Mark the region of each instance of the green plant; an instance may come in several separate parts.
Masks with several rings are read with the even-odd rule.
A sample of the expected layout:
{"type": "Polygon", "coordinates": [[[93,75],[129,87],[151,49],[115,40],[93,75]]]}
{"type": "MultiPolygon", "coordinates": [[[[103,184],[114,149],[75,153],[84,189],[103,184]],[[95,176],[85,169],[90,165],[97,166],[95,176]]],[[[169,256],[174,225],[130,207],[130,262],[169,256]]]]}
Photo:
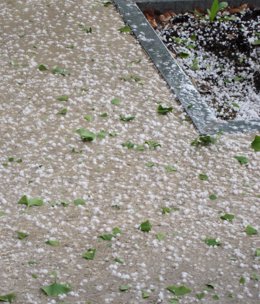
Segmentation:
{"type": "Polygon", "coordinates": [[[215,19],[218,12],[224,9],[228,6],[228,3],[226,2],[219,2],[218,0],[214,0],[212,4],[210,9],[208,10],[207,10],[209,17],[209,18],[212,23],[215,19]]]}

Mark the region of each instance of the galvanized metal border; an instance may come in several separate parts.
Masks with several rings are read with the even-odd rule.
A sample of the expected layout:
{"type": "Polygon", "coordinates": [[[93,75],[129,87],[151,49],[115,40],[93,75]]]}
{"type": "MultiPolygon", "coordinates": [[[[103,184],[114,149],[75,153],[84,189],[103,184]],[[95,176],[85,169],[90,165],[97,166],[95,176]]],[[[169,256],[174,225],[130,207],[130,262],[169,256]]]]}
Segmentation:
{"type": "MultiPolygon", "coordinates": [[[[187,5],[198,2],[206,5],[212,1],[210,0],[204,0],[198,1],[184,0],[180,1],[176,0],[162,0],[164,1],[152,0],[149,1],[145,0],[113,0],[124,20],[131,28],[134,34],[142,46],[148,54],[174,94],[175,94],[194,123],[200,134],[213,134],[219,132],[248,132],[260,131],[260,120],[242,121],[219,122],[216,118],[213,112],[206,103],[202,100],[201,96],[192,83],[189,77],[184,72],[160,39],[145,17],[138,5],[142,6],[142,7],[151,5],[155,8],[160,8],[162,4],[170,7],[171,4],[177,5],[177,2],[187,5]]],[[[239,1],[231,0],[232,3],[241,4],[237,2],[239,1]]]]}

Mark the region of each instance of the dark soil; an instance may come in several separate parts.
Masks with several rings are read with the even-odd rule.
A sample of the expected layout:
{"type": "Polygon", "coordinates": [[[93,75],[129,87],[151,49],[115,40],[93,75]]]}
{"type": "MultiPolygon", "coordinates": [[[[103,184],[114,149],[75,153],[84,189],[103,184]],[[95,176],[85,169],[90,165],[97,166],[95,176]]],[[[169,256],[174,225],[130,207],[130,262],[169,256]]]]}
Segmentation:
{"type": "MultiPolygon", "coordinates": [[[[228,8],[217,15],[216,19],[212,22],[209,19],[206,11],[198,9],[193,12],[175,15],[174,12],[167,12],[163,14],[157,14],[154,12],[145,13],[149,21],[157,31],[162,40],[178,59],[186,72],[194,79],[198,89],[202,94],[206,95],[211,94],[205,99],[214,109],[218,118],[226,120],[234,119],[237,117],[241,107],[243,108],[243,100],[248,103],[259,103],[255,95],[259,95],[260,87],[259,57],[259,39],[260,9],[247,7],[247,5],[243,5],[237,8],[228,8]],[[219,100],[216,88],[212,90],[214,86],[218,87],[219,91],[224,92],[228,92],[226,99],[221,93],[221,100],[219,100]],[[248,101],[249,95],[252,100],[248,101]]],[[[253,114],[259,117],[259,104],[258,105],[258,111],[256,104],[254,107],[258,113],[253,114]]]]}

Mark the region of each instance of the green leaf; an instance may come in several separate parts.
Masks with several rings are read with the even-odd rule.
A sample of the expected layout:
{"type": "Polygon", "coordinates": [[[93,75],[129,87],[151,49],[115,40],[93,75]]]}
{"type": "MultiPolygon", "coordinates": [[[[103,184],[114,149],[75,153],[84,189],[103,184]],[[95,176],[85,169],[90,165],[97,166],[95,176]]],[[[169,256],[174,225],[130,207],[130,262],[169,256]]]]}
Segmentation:
{"type": "Polygon", "coordinates": [[[254,150],[255,152],[259,152],[260,150],[260,136],[256,135],[254,139],[251,144],[251,146],[254,150]]]}
{"type": "Polygon", "coordinates": [[[121,101],[120,99],[116,98],[115,98],[111,100],[111,104],[116,105],[120,105],[121,101]]]}
{"type": "Polygon", "coordinates": [[[22,240],[28,237],[30,235],[26,233],[21,231],[17,231],[16,234],[17,232],[17,238],[21,240],[22,240]]]}
{"type": "Polygon", "coordinates": [[[169,304],[178,304],[179,303],[179,299],[177,298],[173,298],[169,300],[169,304]]]}
{"type": "Polygon", "coordinates": [[[180,58],[185,59],[189,57],[189,54],[184,52],[181,52],[177,54],[180,58]]]}
{"type": "Polygon", "coordinates": [[[37,276],[39,275],[35,274],[30,275],[33,277],[31,278],[37,279],[39,277],[37,276]]]}
{"type": "Polygon", "coordinates": [[[258,39],[254,41],[253,40],[252,45],[260,45],[260,39],[258,39]]]}
{"type": "Polygon", "coordinates": [[[205,293],[203,292],[196,294],[196,298],[200,300],[204,298],[205,297],[205,293]]]}
{"type": "Polygon", "coordinates": [[[169,286],[166,289],[177,296],[182,296],[187,294],[191,292],[191,289],[190,289],[183,285],[179,286],[173,285],[169,286]]]}
{"type": "Polygon", "coordinates": [[[149,140],[145,141],[145,144],[147,144],[150,150],[154,150],[158,147],[161,147],[161,143],[160,145],[157,141],[152,140],[149,140]]]}
{"type": "Polygon", "coordinates": [[[155,163],[153,162],[148,162],[144,164],[146,165],[145,166],[149,168],[153,167],[154,165],[155,167],[155,163]]]}
{"type": "Polygon", "coordinates": [[[228,7],[228,3],[226,2],[220,2],[219,5],[219,10],[222,10],[228,7]]]}
{"type": "Polygon", "coordinates": [[[220,217],[222,220],[226,220],[227,221],[232,222],[235,216],[233,214],[229,214],[227,213],[225,214],[220,217]]]}
{"type": "Polygon", "coordinates": [[[162,207],[162,214],[167,214],[171,213],[171,208],[167,207],[162,207]]]}
{"type": "Polygon", "coordinates": [[[164,107],[161,105],[159,105],[157,109],[157,113],[162,115],[166,115],[168,113],[173,111],[173,107],[164,107]]]}
{"type": "Polygon", "coordinates": [[[81,205],[85,205],[86,203],[84,199],[80,198],[76,199],[73,201],[74,205],[78,206],[81,205]]]}
{"type": "Polygon", "coordinates": [[[124,292],[129,290],[129,285],[121,285],[119,288],[120,291],[124,292]]]}
{"type": "Polygon", "coordinates": [[[151,230],[152,226],[150,222],[149,221],[149,220],[146,221],[141,223],[139,227],[140,230],[144,232],[149,232],[151,230]]]}
{"type": "Polygon", "coordinates": [[[15,300],[16,296],[16,294],[14,293],[9,293],[11,294],[0,295],[0,302],[6,302],[11,303],[15,300]]]}
{"type": "Polygon", "coordinates": [[[93,119],[94,119],[92,115],[88,114],[89,115],[86,115],[85,114],[84,119],[89,122],[93,121],[93,119]]]}
{"type": "Polygon", "coordinates": [[[48,69],[45,65],[41,64],[39,66],[38,64],[38,69],[41,71],[47,71],[48,69]]]}
{"type": "Polygon", "coordinates": [[[135,116],[128,116],[120,115],[120,120],[126,122],[127,122],[131,121],[135,119],[135,116]]]}
{"type": "Polygon", "coordinates": [[[58,96],[57,99],[59,101],[63,102],[67,102],[69,98],[69,96],[67,95],[60,95],[62,96],[58,96]]]}
{"type": "Polygon", "coordinates": [[[255,252],[255,256],[258,257],[260,257],[260,248],[256,248],[255,252]]]}
{"type": "Polygon", "coordinates": [[[260,279],[259,275],[255,273],[253,273],[250,277],[250,279],[255,281],[259,281],[260,279]]]}
{"type": "Polygon", "coordinates": [[[99,238],[101,238],[103,240],[107,241],[111,241],[114,236],[114,234],[102,234],[104,235],[100,235],[99,238]]]}
{"type": "Polygon", "coordinates": [[[0,217],[7,215],[6,214],[4,211],[0,210],[0,217]]]}
{"type": "Polygon", "coordinates": [[[135,146],[135,150],[138,151],[144,151],[145,150],[145,146],[143,145],[138,144],[135,146]]]}
{"type": "Polygon", "coordinates": [[[161,241],[165,239],[166,237],[167,236],[163,233],[157,233],[156,236],[157,240],[161,241]]]}
{"type": "Polygon", "coordinates": [[[149,298],[150,296],[150,294],[144,290],[142,292],[142,298],[145,299],[149,298]]]}
{"type": "Polygon", "coordinates": [[[105,113],[101,113],[100,116],[100,117],[104,118],[108,117],[108,115],[105,111],[105,113]]]}
{"type": "Polygon", "coordinates": [[[217,198],[218,197],[214,194],[210,194],[212,195],[209,195],[209,199],[212,200],[216,200],[217,198]]]}
{"type": "Polygon", "coordinates": [[[93,260],[95,256],[96,250],[95,248],[91,248],[89,249],[84,253],[82,257],[88,260],[93,260]]]}
{"type": "Polygon", "coordinates": [[[233,158],[237,159],[237,160],[241,165],[245,164],[244,165],[248,164],[249,161],[247,157],[243,156],[236,156],[233,158]]]}
{"type": "Polygon", "coordinates": [[[214,0],[211,7],[209,11],[209,17],[211,22],[214,21],[215,18],[219,10],[219,2],[218,0],[214,0]]]}
{"type": "Polygon", "coordinates": [[[39,198],[30,198],[32,199],[28,198],[25,194],[24,196],[22,196],[20,200],[19,199],[18,204],[23,204],[27,206],[27,207],[38,206],[42,206],[43,204],[43,200],[39,198]]]}
{"type": "Polygon", "coordinates": [[[205,181],[209,180],[208,179],[208,176],[205,174],[199,174],[199,179],[205,181]]]}
{"type": "Polygon", "coordinates": [[[41,289],[46,295],[55,297],[56,296],[63,294],[66,294],[70,292],[71,290],[71,288],[66,284],[60,284],[55,282],[55,283],[52,284],[47,286],[42,287],[41,289]]]}
{"type": "Polygon", "coordinates": [[[105,131],[101,130],[101,131],[96,134],[98,135],[96,135],[98,139],[104,139],[106,137],[107,133],[105,131]]]}
{"type": "Polygon", "coordinates": [[[116,262],[120,264],[123,264],[124,262],[125,261],[117,257],[113,260],[116,262]]]}
{"type": "Polygon", "coordinates": [[[133,149],[135,146],[135,144],[129,141],[126,142],[122,144],[123,147],[127,147],[129,149],[133,149]]]}
{"type": "Polygon", "coordinates": [[[166,165],[165,167],[165,171],[168,173],[175,172],[178,170],[176,168],[170,165],[166,165]]]}
{"type": "Polygon", "coordinates": [[[194,71],[197,71],[199,68],[199,62],[197,58],[194,58],[192,61],[191,69],[194,71]]]}
{"type": "Polygon", "coordinates": [[[131,28],[127,25],[125,26],[124,26],[118,29],[120,33],[131,33],[131,28]]]}
{"type": "Polygon", "coordinates": [[[92,27],[85,26],[84,24],[79,24],[79,26],[83,32],[84,31],[86,33],[92,33],[92,27]]]}
{"type": "Polygon", "coordinates": [[[192,141],[191,145],[194,146],[198,147],[201,146],[208,146],[212,144],[215,144],[216,142],[216,138],[212,137],[209,135],[201,135],[198,137],[193,141],[192,141]]]}
{"type": "Polygon", "coordinates": [[[241,277],[239,281],[240,284],[243,285],[244,285],[246,281],[244,277],[241,277]]]}
{"type": "Polygon", "coordinates": [[[121,234],[122,232],[120,228],[118,227],[114,227],[116,228],[113,228],[112,232],[114,236],[118,234],[121,234]]]}
{"type": "Polygon", "coordinates": [[[70,75],[69,71],[64,68],[62,68],[58,66],[54,66],[51,72],[52,72],[52,74],[56,75],[60,75],[65,76],[70,75]]]}
{"type": "Polygon", "coordinates": [[[60,242],[57,240],[47,240],[45,243],[48,245],[55,247],[60,245],[60,242]]]}
{"type": "Polygon", "coordinates": [[[250,225],[248,225],[245,229],[246,234],[250,236],[258,234],[258,232],[255,228],[250,225]]]}
{"type": "Polygon", "coordinates": [[[56,113],[59,115],[66,115],[68,110],[66,109],[68,108],[63,108],[56,113]]]}
{"type": "Polygon", "coordinates": [[[103,6],[106,7],[110,6],[112,3],[112,2],[108,0],[109,1],[103,1],[103,6]]]}
{"type": "Polygon", "coordinates": [[[80,135],[80,136],[83,141],[89,141],[89,142],[94,140],[96,136],[95,133],[94,133],[83,128],[81,128],[75,131],[80,135]]]}
{"type": "Polygon", "coordinates": [[[212,296],[212,299],[215,300],[219,300],[219,296],[216,294],[212,296]]]}
{"type": "Polygon", "coordinates": [[[217,240],[213,238],[207,238],[203,241],[209,246],[220,246],[221,245],[220,241],[217,240]]]}

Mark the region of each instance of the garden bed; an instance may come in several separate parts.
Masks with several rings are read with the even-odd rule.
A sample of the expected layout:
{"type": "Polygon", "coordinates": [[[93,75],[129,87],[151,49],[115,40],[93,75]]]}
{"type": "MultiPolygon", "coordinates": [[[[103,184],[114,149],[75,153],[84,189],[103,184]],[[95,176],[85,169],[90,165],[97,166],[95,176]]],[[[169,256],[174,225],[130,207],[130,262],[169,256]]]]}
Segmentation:
{"type": "Polygon", "coordinates": [[[223,9],[220,9],[220,4],[216,1],[212,4],[211,9],[206,10],[199,7],[192,11],[178,14],[171,10],[161,13],[155,10],[146,10],[145,15],[162,40],[172,52],[174,56],[183,69],[191,78],[193,83],[203,97],[205,101],[214,111],[217,118],[224,120],[242,120],[259,119],[260,113],[260,56],[259,52],[260,40],[259,34],[260,14],[260,9],[244,4],[234,7],[227,7],[227,2],[222,2],[223,9]]]}
{"type": "MultiPolygon", "coordinates": [[[[245,108],[250,104],[247,100],[242,107],[242,102],[229,100],[228,104],[232,106],[231,111],[227,110],[226,103],[220,104],[220,106],[213,102],[207,102],[205,97],[209,97],[208,90],[212,92],[212,88],[201,88],[199,78],[196,76],[189,77],[184,65],[176,54],[187,51],[178,49],[175,55],[167,49],[157,33],[160,31],[169,30],[164,28],[167,23],[161,24],[157,23],[158,28],[154,29],[144,15],[144,13],[153,12],[158,17],[166,12],[173,12],[177,15],[183,13],[192,11],[196,8],[202,8],[204,11],[211,6],[212,0],[202,0],[194,1],[186,0],[182,1],[176,0],[165,0],[160,2],[156,0],[144,1],[146,0],[113,0],[123,17],[125,21],[131,28],[140,43],[144,48],[168,84],[174,95],[178,99],[198,130],[202,134],[212,134],[220,131],[231,132],[246,132],[259,131],[260,127],[259,110],[255,108],[245,114],[241,108],[245,108]]],[[[234,85],[241,85],[239,75],[230,84],[227,79],[226,84],[234,88],[234,85]]],[[[229,1],[231,6],[236,7],[242,4],[238,1],[234,0],[229,1]]],[[[184,61],[194,60],[194,56],[189,54],[188,58],[183,58],[184,61]]],[[[255,6],[256,0],[248,0],[249,5],[255,6]]],[[[251,90],[258,97],[259,93],[255,92],[256,87],[251,90]]],[[[201,63],[196,61],[193,62],[195,67],[201,63]]],[[[213,85],[207,79],[207,86],[213,85]]],[[[220,88],[219,94],[224,94],[220,88]]],[[[179,43],[178,48],[183,47],[179,43]]],[[[191,68],[190,73],[195,72],[191,68]]],[[[254,75],[256,82],[258,78],[254,75]]],[[[176,51],[176,46],[172,46],[176,51]]],[[[213,57],[218,57],[215,53],[213,57]]],[[[195,69],[197,73],[200,69],[195,69]]],[[[254,82],[251,78],[251,84],[254,82]]]]}

